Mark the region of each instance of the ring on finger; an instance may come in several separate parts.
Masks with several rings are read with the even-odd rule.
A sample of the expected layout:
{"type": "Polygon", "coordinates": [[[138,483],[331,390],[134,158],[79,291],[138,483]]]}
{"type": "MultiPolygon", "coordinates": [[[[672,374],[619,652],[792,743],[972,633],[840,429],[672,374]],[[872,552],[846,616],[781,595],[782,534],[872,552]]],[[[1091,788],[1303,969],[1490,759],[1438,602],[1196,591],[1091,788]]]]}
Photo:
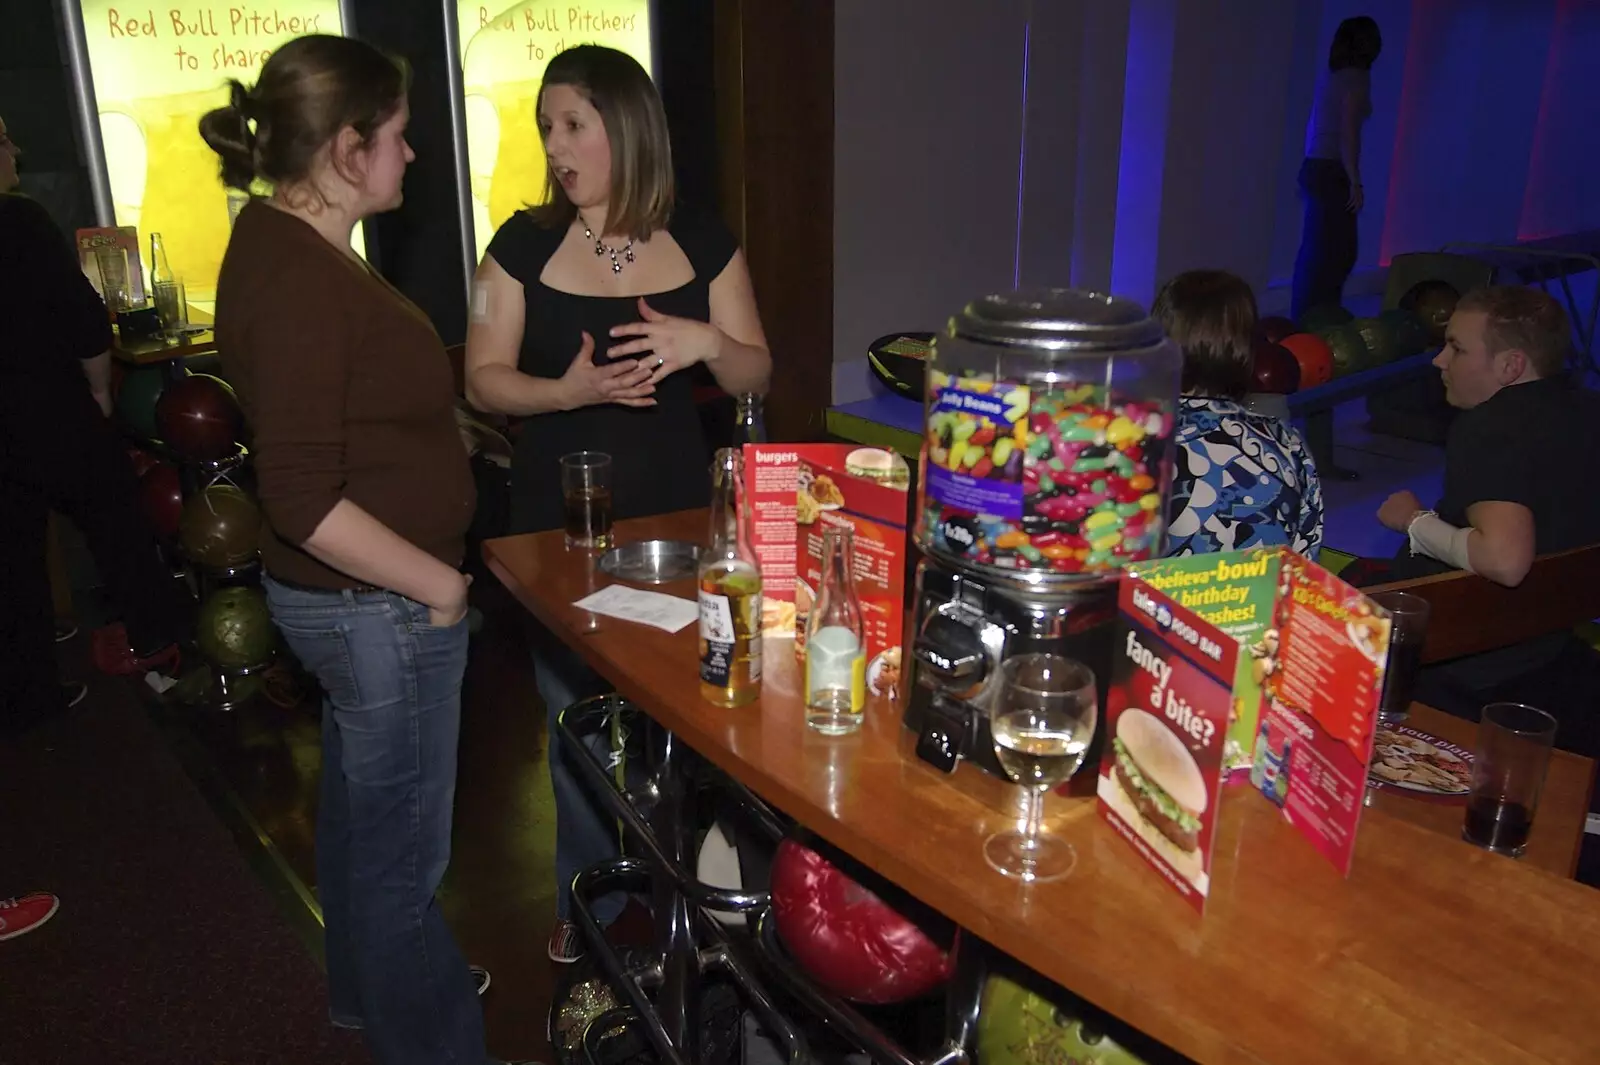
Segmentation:
{"type": "Polygon", "coordinates": [[[658,356],[655,365],[654,369],[659,371],[664,365],[664,357],[658,356]]]}

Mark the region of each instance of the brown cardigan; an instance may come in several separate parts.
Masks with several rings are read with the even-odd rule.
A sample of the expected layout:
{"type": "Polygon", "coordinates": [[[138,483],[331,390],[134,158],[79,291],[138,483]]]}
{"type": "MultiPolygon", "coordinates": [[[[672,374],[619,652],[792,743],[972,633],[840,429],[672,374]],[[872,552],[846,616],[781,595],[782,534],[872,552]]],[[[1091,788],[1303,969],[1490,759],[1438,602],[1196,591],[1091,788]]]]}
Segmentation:
{"type": "Polygon", "coordinates": [[[334,247],[305,222],[259,201],[240,212],[227,249],[218,282],[216,330],[223,369],[238,393],[253,435],[253,459],[267,527],[262,538],[263,564],[271,576],[299,584],[336,589],[360,583],[315,559],[300,547],[339,500],[350,499],[401,536],[450,565],[460,565],[475,504],[474,482],[455,421],[451,368],[441,340],[425,315],[360,261],[334,247]]]}

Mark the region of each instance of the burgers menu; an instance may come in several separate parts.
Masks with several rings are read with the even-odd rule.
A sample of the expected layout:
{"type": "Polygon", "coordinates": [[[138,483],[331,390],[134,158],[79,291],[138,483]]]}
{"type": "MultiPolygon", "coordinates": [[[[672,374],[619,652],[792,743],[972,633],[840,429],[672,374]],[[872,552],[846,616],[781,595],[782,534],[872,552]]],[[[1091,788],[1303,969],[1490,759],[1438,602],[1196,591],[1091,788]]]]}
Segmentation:
{"type": "Polygon", "coordinates": [[[1119,627],[1106,706],[1106,733],[1111,739],[1097,782],[1098,809],[1109,824],[1197,910],[1202,910],[1207,896],[1223,766],[1223,751],[1230,713],[1239,648],[1237,641],[1141,579],[1127,578],[1119,587],[1119,627]]]}

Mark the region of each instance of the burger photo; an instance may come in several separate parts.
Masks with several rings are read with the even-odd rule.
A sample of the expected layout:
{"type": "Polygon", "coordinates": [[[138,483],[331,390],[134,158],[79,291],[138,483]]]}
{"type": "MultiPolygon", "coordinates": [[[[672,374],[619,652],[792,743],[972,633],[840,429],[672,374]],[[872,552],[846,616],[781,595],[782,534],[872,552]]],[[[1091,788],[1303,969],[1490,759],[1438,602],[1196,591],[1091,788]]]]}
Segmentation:
{"type": "Polygon", "coordinates": [[[1114,764],[1108,777],[1101,779],[1100,788],[1107,802],[1174,871],[1204,892],[1203,860],[1199,848],[1200,819],[1210,802],[1206,783],[1195,760],[1178,736],[1147,710],[1129,708],[1118,717],[1113,745],[1114,764]]]}

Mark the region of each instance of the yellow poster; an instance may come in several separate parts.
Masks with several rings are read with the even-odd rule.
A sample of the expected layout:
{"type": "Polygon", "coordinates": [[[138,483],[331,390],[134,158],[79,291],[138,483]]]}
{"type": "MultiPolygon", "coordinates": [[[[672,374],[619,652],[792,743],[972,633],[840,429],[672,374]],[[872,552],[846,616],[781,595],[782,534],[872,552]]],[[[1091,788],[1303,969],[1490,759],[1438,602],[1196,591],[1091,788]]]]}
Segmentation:
{"type": "Polygon", "coordinates": [[[470,187],[477,255],[480,260],[496,229],[517,210],[544,197],[546,164],[536,114],[537,93],[547,64],[558,53],[577,44],[597,43],[630,53],[652,75],[649,0],[605,0],[599,3],[525,2],[505,7],[504,0],[481,3],[458,0],[457,9],[463,78],[470,187]]]}
{"type": "Polygon", "coordinates": [[[225,80],[232,77],[252,86],[271,50],[296,37],[314,33],[342,34],[338,0],[278,0],[268,3],[195,3],[155,6],[128,0],[80,0],[116,224],[137,227],[147,271],[150,233],[161,233],[170,264],[184,282],[190,302],[210,309],[231,223],[228,196],[220,180],[217,157],[198,134],[199,117],[229,100],[225,80]]]}

